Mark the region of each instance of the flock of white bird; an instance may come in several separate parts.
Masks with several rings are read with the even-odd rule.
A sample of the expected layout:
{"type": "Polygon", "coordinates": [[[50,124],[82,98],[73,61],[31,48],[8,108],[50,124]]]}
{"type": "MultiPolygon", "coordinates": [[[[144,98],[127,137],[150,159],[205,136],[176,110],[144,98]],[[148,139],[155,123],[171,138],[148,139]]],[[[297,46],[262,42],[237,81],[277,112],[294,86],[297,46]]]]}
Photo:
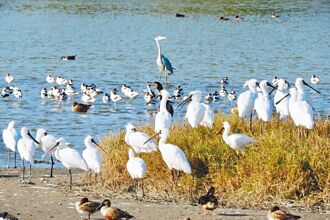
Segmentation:
{"type": "MultiPolygon", "coordinates": [[[[146,175],[146,162],[141,158],[134,154],[149,153],[159,150],[165,163],[171,172],[174,184],[178,182],[181,170],[187,174],[191,174],[191,168],[186,156],[180,147],[166,142],[171,130],[173,121],[174,109],[171,104],[172,100],[183,96],[182,88],[178,86],[172,95],[164,89],[160,82],[149,82],[145,93],[145,100],[148,105],[160,100],[159,108],[155,118],[154,130],[155,134],[151,137],[139,131],[130,122],[126,126],[125,142],[132,148],[128,150],[129,157],[126,168],[134,181],[142,180],[142,190],[144,195],[143,180],[146,175]],[[159,135],[158,145],[151,139],[159,135]],[[158,94],[152,91],[151,86],[157,87],[158,94]]],[[[254,79],[246,81],[244,85],[248,90],[240,94],[237,99],[237,106],[238,116],[242,118],[250,117],[250,126],[252,122],[252,116],[255,111],[260,121],[268,122],[271,118],[274,105],[280,119],[285,119],[290,116],[297,127],[313,128],[314,121],[313,117],[314,109],[307,101],[304,86],[308,86],[318,93],[321,93],[309,85],[301,78],[296,79],[294,88],[289,88],[289,84],[286,80],[275,77],[271,84],[266,80],[258,81],[254,79]],[[270,96],[275,89],[274,103],[272,103],[270,96]],[[269,87],[273,90],[268,91],[269,87]]],[[[70,189],[72,185],[72,169],[77,168],[97,174],[101,172],[102,157],[100,150],[107,153],[89,134],[84,141],[86,148],[82,153],[72,147],[62,138],[58,139],[47,133],[45,129],[38,128],[35,139],[26,127],[21,128],[21,135],[19,139],[15,129],[15,122],[11,121],[3,132],[3,141],[8,150],[8,166],[9,168],[10,152],[15,152],[15,168],[16,166],[16,151],[18,152],[23,163],[23,182],[25,170],[25,162],[29,163],[30,170],[29,181],[31,183],[31,165],[35,163],[35,151],[38,147],[44,152],[43,159],[50,153],[51,172],[49,176],[53,177],[54,156],[70,173],[70,189]]],[[[205,104],[219,100],[219,96],[226,97],[231,101],[236,99],[235,91],[227,93],[226,86],[229,82],[229,78],[225,77],[221,80],[222,89],[212,94],[208,94],[203,101],[201,91],[191,91],[175,108],[179,108],[188,103],[185,118],[191,127],[205,126],[212,129],[214,121],[214,111],[211,105],[205,104]]],[[[53,98],[64,101],[65,97],[79,94],[73,86],[73,81],[63,77],[56,77],[48,75],[46,79],[48,83],[67,86],[62,89],[54,85],[49,89],[43,89],[40,94],[42,98],[53,98]]],[[[231,126],[228,122],[223,122],[223,141],[238,153],[244,153],[248,146],[256,142],[253,138],[243,134],[233,134],[229,135],[231,126]]],[[[157,64],[161,73],[172,75],[174,70],[168,58],[161,54],[159,41],[167,38],[158,36],[155,40],[158,48],[157,64]]],[[[95,102],[95,97],[103,92],[94,85],[82,84],[80,88],[83,102],[95,102]]],[[[104,103],[117,102],[122,99],[115,88],[110,94],[105,94],[102,99],[104,103]]],[[[129,98],[134,98],[140,95],[129,86],[124,84],[121,89],[122,93],[129,98]]],[[[8,73],[6,80],[8,84],[14,81],[14,76],[8,73]]],[[[319,83],[319,79],[314,74],[310,81],[314,84],[319,83]]],[[[10,86],[6,86],[7,90],[14,90],[10,86]]]]}

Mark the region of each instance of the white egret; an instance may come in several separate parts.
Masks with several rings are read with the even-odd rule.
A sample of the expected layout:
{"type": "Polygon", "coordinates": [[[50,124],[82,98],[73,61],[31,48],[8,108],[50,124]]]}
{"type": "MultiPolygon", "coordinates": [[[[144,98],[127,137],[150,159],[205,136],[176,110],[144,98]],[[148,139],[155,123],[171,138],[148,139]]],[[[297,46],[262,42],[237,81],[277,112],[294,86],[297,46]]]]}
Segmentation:
{"type": "Polygon", "coordinates": [[[160,72],[159,82],[161,79],[161,73],[163,73],[165,74],[166,82],[167,84],[167,75],[172,75],[173,73],[174,68],[173,68],[171,63],[167,57],[162,54],[161,53],[161,48],[159,42],[161,40],[163,40],[167,38],[163,36],[159,36],[155,38],[155,41],[157,45],[158,49],[158,53],[157,62],[156,62],[160,72]]]}
{"type": "Polygon", "coordinates": [[[23,174],[22,178],[24,182],[25,168],[25,166],[24,161],[25,161],[29,162],[30,169],[29,170],[29,183],[33,183],[31,181],[31,167],[34,163],[35,145],[32,143],[34,142],[38,144],[39,144],[39,142],[35,140],[26,127],[22,127],[21,130],[21,139],[18,140],[17,147],[18,152],[23,162],[23,174]]]}
{"type": "Polygon", "coordinates": [[[89,135],[85,137],[84,142],[84,143],[86,147],[84,151],[83,149],[82,156],[84,160],[85,160],[90,171],[95,173],[95,180],[96,182],[97,175],[101,173],[102,160],[102,156],[98,148],[105,152],[95,140],[89,135]]]}
{"type": "Polygon", "coordinates": [[[142,194],[144,197],[144,186],[143,179],[145,178],[146,172],[146,164],[144,160],[138,157],[135,157],[133,149],[129,149],[128,153],[129,157],[129,159],[126,165],[128,172],[132,179],[138,183],[138,179],[141,179],[141,182],[142,194]]]}
{"type": "Polygon", "coordinates": [[[262,91],[258,92],[258,96],[255,101],[254,108],[255,109],[259,119],[262,120],[260,123],[260,128],[262,134],[262,125],[263,121],[267,122],[271,119],[273,107],[270,99],[269,94],[267,90],[267,86],[269,86],[275,89],[267,80],[262,80],[259,85],[261,90],[262,91]]]}
{"type": "Polygon", "coordinates": [[[64,138],[60,138],[59,140],[58,138],[56,145],[48,152],[50,152],[55,149],[56,149],[54,153],[56,158],[59,159],[63,166],[67,168],[69,172],[70,178],[70,191],[72,188],[72,174],[71,169],[76,168],[81,169],[85,171],[88,171],[88,167],[85,161],[81,156],[79,152],[75,149],[68,147],[66,143],[65,142],[64,138]]]}
{"type": "Polygon", "coordinates": [[[146,141],[150,139],[150,137],[144,133],[137,131],[133,124],[129,123],[126,125],[126,129],[125,142],[134,149],[135,152],[139,154],[142,153],[149,153],[155,151],[157,151],[157,145],[152,140],[145,143],[146,141]]]}
{"type": "Polygon", "coordinates": [[[113,220],[130,219],[135,217],[129,214],[129,213],[124,211],[120,209],[115,207],[111,207],[111,203],[110,200],[107,199],[102,202],[102,206],[100,211],[103,216],[104,216],[106,220],[113,220]]]}
{"type": "Polygon", "coordinates": [[[223,139],[227,145],[228,145],[233,149],[236,151],[237,155],[239,155],[239,153],[244,153],[248,146],[249,145],[255,143],[256,141],[252,138],[244,134],[233,134],[229,135],[229,134],[231,127],[230,125],[226,120],[223,124],[223,128],[216,134],[220,134],[223,130],[223,139]]]}
{"type": "Polygon", "coordinates": [[[250,131],[252,128],[252,114],[254,107],[255,100],[257,97],[257,92],[256,87],[260,85],[259,84],[255,79],[251,79],[247,81],[246,81],[244,85],[244,87],[248,86],[249,90],[242,93],[238,96],[237,103],[238,113],[239,117],[243,118],[247,116],[250,116],[250,131]]]}
{"type": "Polygon", "coordinates": [[[297,89],[297,101],[304,101],[306,100],[306,96],[304,88],[304,84],[305,85],[316,92],[320,94],[320,92],[308,84],[301,78],[297,78],[295,82],[295,86],[297,89]]]}
{"type": "Polygon", "coordinates": [[[314,111],[311,105],[306,101],[302,101],[298,100],[298,95],[299,97],[298,91],[296,88],[292,88],[288,91],[290,92],[280,100],[279,99],[278,103],[283,101],[287,96],[291,95],[291,96],[289,100],[289,109],[290,115],[298,129],[298,135],[300,138],[301,134],[300,126],[303,126],[308,129],[313,129],[314,124],[314,120],[313,117],[314,111]]]}
{"type": "Polygon", "coordinates": [[[40,128],[38,130],[37,128],[36,139],[39,143],[40,144],[36,144],[37,147],[41,147],[42,151],[45,153],[49,152],[52,154],[50,154],[51,160],[51,164],[50,177],[53,177],[53,171],[54,161],[53,156],[54,152],[50,152],[51,148],[56,144],[57,140],[53,135],[49,135],[44,128],[40,128]]]}
{"type": "Polygon", "coordinates": [[[4,143],[8,151],[8,161],[7,168],[9,168],[10,158],[10,152],[13,151],[14,153],[15,164],[14,168],[16,168],[16,151],[17,137],[17,133],[15,127],[15,121],[10,121],[7,128],[3,130],[3,131],[2,135],[4,143]]]}
{"type": "Polygon", "coordinates": [[[175,184],[177,184],[180,175],[180,171],[182,171],[186,173],[186,174],[190,174],[192,173],[190,164],[189,163],[184,153],[178,146],[171,144],[166,144],[166,140],[169,134],[169,130],[167,129],[163,129],[159,134],[160,138],[159,143],[159,149],[162,155],[162,157],[164,161],[170,170],[172,175],[172,179],[175,184]],[[177,171],[176,180],[175,179],[174,169],[175,170],[177,171]]]}
{"type": "Polygon", "coordinates": [[[163,130],[166,129],[170,130],[172,123],[172,118],[173,111],[172,114],[168,111],[167,106],[167,102],[170,95],[166,90],[162,90],[160,91],[161,99],[159,109],[155,117],[155,132],[158,133],[163,130]]]}
{"type": "Polygon", "coordinates": [[[170,170],[171,172],[173,182],[177,185],[178,180],[180,175],[180,171],[182,171],[187,174],[191,174],[192,173],[190,164],[186,157],[186,156],[182,150],[177,146],[172,144],[166,144],[166,140],[169,134],[169,130],[168,129],[164,129],[150,138],[147,142],[151,140],[154,137],[159,135],[160,137],[159,144],[159,149],[161,153],[163,159],[166,164],[170,170]],[[177,172],[175,176],[175,171],[177,172]],[[176,179],[175,181],[175,177],[176,175],[176,179]]]}
{"type": "Polygon", "coordinates": [[[317,84],[321,81],[320,80],[314,73],[313,75],[310,80],[311,80],[311,83],[313,84],[317,84]]]}
{"type": "Polygon", "coordinates": [[[277,104],[276,103],[287,94],[285,87],[286,85],[286,81],[283,79],[278,79],[278,85],[277,90],[275,93],[274,99],[274,103],[276,110],[276,111],[279,115],[280,119],[284,119],[288,117],[289,115],[289,99],[286,99],[277,104]]]}
{"type": "Polygon", "coordinates": [[[101,209],[102,205],[100,202],[89,201],[88,198],[84,197],[85,198],[80,199],[80,201],[75,203],[76,209],[80,214],[86,214],[88,215],[88,219],[90,219],[90,215],[95,213],[99,211],[101,209]]]}
{"type": "Polygon", "coordinates": [[[178,106],[179,107],[186,103],[190,102],[187,108],[187,111],[185,116],[187,119],[190,125],[194,128],[199,126],[200,125],[206,126],[210,128],[214,127],[213,126],[214,118],[214,114],[213,110],[210,106],[200,102],[201,100],[201,91],[194,91],[188,94],[190,95],[180,103],[178,106]]]}

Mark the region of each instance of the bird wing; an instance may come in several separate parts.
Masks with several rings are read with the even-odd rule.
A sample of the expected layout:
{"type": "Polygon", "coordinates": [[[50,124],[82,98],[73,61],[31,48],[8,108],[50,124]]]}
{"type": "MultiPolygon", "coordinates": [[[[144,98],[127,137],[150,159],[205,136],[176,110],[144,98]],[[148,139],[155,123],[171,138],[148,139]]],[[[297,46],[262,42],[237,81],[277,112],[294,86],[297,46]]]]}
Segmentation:
{"type": "Polygon", "coordinates": [[[244,117],[251,113],[253,109],[254,105],[254,100],[255,102],[256,95],[250,92],[251,91],[247,91],[242,93],[238,96],[237,103],[237,105],[240,117],[244,117]]]}
{"type": "Polygon", "coordinates": [[[41,144],[42,144],[42,148],[44,152],[47,152],[53,148],[56,144],[56,138],[54,136],[50,135],[45,135],[47,136],[43,136],[40,140],[41,144]]]}
{"type": "Polygon", "coordinates": [[[145,152],[149,152],[157,150],[157,146],[153,140],[151,140],[146,143],[145,142],[150,139],[150,137],[144,133],[140,132],[134,132],[129,135],[128,136],[128,144],[133,148],[136,153],[145,152]]]}
{"type": "Polygon", "coordinates": [[[94,213],[101,209],[101,203],[97,202],[93,202],[89,201],[90,202],[86,202],[80,205],[79,207],[81,211],[89,213],[94,213]]]}
{"type": "Polygon", "coordinates": [[[188,105],[187,109],[186,116],[190,125],[193,127],[197,127],[202,121],[204,117],[205,113],[205,109],[203,105],[200,103],[192,102],[188,105]]]}
{"type": "Polygon", "coordinates": [[[13,129],[4,129],[3,132],[3,140],[6,146],[6,147],[12,151],[16,151],[16,144],[17,134],[15,130],[13,129]]]}
{"type": "Polygon", "coordinates": [[[169,75],[172,75],[173,73],[174,68],[173,68],[171,63],[167,57],[163,55],[161,55],[161,59],[163,64],[165,65],[165,69],[167,70],[169,75]]]}
{"type": "Polygon", "coordinates": [[[201,124],[210,128],[213,128],[214,116],[214,112],[212,108],[210,106],[203,103],[201,104],[204,106],[205,110],[204,116],[202,121],[201,124]]]}
{"type": "Polygon", "coordinates": [[[166,154],[164,158],[164,154],[163,156],[164,160],[165,160],[166,164],[173,168],[177,170],[181,170],[189,174],[191,173],[191,168],[186,156],[182,150],[177,146],[170,144],[166,144],[166,145],[164,148],[166,149],[164,153],[166,154]]]}
{"type": "Polygon", "coordinates": [[[239,146],[243,147],[249,144],[256,142],[254,139],[246,135],[242,134],[233,134],[229,136],[228,139],[230,139],[237,145],[235,146],[239,146]]]}
{"type": "Polygon", "coordinates": [[[67,167],[68,169],[73,168],[84,169],[82,170],[88,171],[88,167],[84,159],[82,158],[77,150],[68,147],[58,151],[60,161],[64,164],[63,165],[67,167]]]}
{"type": "Polygon", "coordinates": [[[131,158],[127,163],[127,169],[130,175],[133,179],[138,178],[144,178],[146,173],[146,165],[144,160],[140,158],[131,158]]]}
{"type": "Polygon", "coordinates": [[[87,164],[88,168],[92,170],[97,173],[99,173],[101,169],[101,155],[99,151],[95,149],[86,148],[82,153],[82,156],[85,161],[87,164]]]}
{"type": "Polygon", "coordinates": [[[18,140],[17,146],[17,150],[22,160],[23,160],[23,153],[25,146],[25,144],[22,138],[18,140]]]}

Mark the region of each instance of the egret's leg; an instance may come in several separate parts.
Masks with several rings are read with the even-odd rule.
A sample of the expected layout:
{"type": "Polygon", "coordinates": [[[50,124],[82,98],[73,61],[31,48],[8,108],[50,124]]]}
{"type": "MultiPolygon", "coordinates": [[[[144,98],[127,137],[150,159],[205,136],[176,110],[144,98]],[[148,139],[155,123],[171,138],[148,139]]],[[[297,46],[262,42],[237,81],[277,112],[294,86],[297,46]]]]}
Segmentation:
{"type": "Polygon", "coordinates": [[[252,112],[250,115],[249,126],[251,132],[252,130],[252,112]]]}
{"type": "Polygon", "coordinates": [[[90,214],[88,214],[88,219],[90,219],[90,214]]]}
{"type": "Polygon", "coordinates": [[[70,190],[72,190],[72,174],[70,169],[67,171],[69,171],[70,179],[70,190]]]}
{"type": "Polygon", "coordinates": [[[178,183],[178,181],[180,177],[180,173],[181,175],[180,171],[177,171],[176,186],[178,183]]]}
{"type": "Polygon", "coordinates": [[[8,158],[7,169],[9,169],[10,157],[10,150],[8,148],[8,158]]]}
{"type": "Polygon", "coordinates": [[[97,173],[95,173],[94,180],[96,184],[97,182],[97,173]]]}
{"type": "Polygon", "coordinates": [[[50,178],[54,177],[53,176],[53,169],[54,161],[52,155],[51,156],[51,165],[50,178]]]}
{"type": "Polygon", "coordinates": [[[144,189],[144,180],[142,178],[142,187],[141,185],[142,191],[142,196],[144,197],[145,196],[144,189]]]}
{"type": "Polygon", "coordinates": [[[16,150],[14,153],[14,168],[17,168],[16,161],[16,150]]]}
{"type": "Polygon", "coordinates": [[[90,169],[89,172],[90,185],[92,185],[92,171],[90,169]]]}
{"type": "Polygon", "coordinates": [[[29,183],[32,183],[31,178],[31,174],[32,166],[30,162],[29,167],[29,183]]]}
{"type": "Polygon", "coordinates": [[[25,180],[25,175],[24,177],[25,173],[25,166],[24,159],[22,160],[23,164],[22,173],[23,173],[22,177],[23,183],[25,180]]]}
{"type": "Polygon", "coordinates": [[[172,179],[173,183],[175,183],[174,171],[172,169],[171,171],[172,179]]]}

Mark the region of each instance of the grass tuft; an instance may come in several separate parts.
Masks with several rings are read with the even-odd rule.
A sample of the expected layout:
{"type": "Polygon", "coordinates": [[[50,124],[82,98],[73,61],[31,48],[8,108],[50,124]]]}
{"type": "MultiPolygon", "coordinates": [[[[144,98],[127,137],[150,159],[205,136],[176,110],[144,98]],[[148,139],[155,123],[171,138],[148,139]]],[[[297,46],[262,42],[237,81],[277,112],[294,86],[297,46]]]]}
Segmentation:
{"type": "MultiPolygon", "coordinates": [[[[254,121],[252,131],[249,130],[248,123],[240,119],[235,115],[226,116],[219,113],[215,119],[214,130],[204,127],[192,128],[185,124],[175,123],[167,142],[179,146],[185,153],[193,170],[193,175],[181,175],[178,186],[174,187],[171,178],[171,174],[163,161],[159,151],[141,156],[147,163],[147,175],[145,181],[146,192],[156,192],[165,198],[180,196],[182,198],[195,201],[198,196],[203,193],[212,185],[216,188],[217,194],[221,200],[222,205],[234,207],[259,207],[265,204],[289,200],[311,207],[324,209],[329,202],[330,195],[329,191],[330,187],[330,121],[326,119],[316,118],[315,128],[299,139],[297,133],[297,129],[291,120],[280,121],[274,117],[271,122],[263,124],[262,135],[258,121],[254,121]],[[231,133],[243,133],[251,136],[257,140],[257,144],[251,146],[246,152],[244,156],[237,156],[234,150],[225,144],[220,135],[215,135],[216,131],[220,130],[225,119],[232,125],[231,133]]],[[[126,168],[129,146],[124,142],[125,131],[118,131],[103,138],[101,144],[108,152],[103,155],[103,176],[106,186],[113,190],[128,190],[132,183],[126,168]]],[[[151,135],[153,134],[153,128],[150,124],[137,129],[151,135]]]]}

